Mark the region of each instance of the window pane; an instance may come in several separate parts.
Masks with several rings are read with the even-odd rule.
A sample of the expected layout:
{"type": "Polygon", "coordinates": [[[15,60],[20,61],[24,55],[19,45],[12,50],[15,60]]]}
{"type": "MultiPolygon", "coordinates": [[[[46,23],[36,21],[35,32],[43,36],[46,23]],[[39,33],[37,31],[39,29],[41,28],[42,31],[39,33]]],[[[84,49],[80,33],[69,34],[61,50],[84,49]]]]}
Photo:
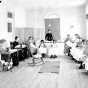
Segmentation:
{"type": "Polygon", "coordinates": [[[8,12],[8,18],[12,18],[12,13],[10,12],[8,12]]]}
{"type": "Polygon", "coordinates": [[[12,23],[8,23],[8,32],[12,32],[12,23]]]}

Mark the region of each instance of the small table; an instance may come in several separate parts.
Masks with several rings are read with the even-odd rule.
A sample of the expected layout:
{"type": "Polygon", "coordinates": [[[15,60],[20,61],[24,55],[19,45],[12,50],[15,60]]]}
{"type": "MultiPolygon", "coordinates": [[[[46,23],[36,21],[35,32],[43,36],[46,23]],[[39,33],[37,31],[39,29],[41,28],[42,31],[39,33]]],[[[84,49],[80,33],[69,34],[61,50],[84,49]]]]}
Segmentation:
{"type": "Polygon", "coordinates": [[[19,53],[18,57],[19,55],[19,60],[25,60],[23,59],[27,58],[27,46],[25,45],[18,45],[14,48],[18,50],[18,55],[19,53]]]}

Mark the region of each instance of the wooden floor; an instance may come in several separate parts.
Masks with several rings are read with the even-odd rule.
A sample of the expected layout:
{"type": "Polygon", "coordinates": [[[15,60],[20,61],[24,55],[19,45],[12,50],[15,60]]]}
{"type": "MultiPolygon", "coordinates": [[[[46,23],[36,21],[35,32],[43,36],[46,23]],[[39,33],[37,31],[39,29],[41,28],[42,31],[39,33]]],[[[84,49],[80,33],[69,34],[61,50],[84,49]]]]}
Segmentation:
{"type": "Polygon", "coordinates": [[[57,60],[61,61],[60,62],[60,72],[59,74],[51,73],[38,73],[38,72],[40,69],[42,65],[43,64],[35,66],[31,66],[28,64],[31,60],[32,59],[28,59],[22,62],[21,61],[19,66],[14,68],[12,71],[11,73],[11,71],[5,72],[0,72],[0,88],[88,88],[88,74],[84,72],[86,71],[82,70],[79,70],[78,68],[79,66],[80,65],[75,62],[71,60],[71,58],[64,56],[59,56],[57,60]]]}

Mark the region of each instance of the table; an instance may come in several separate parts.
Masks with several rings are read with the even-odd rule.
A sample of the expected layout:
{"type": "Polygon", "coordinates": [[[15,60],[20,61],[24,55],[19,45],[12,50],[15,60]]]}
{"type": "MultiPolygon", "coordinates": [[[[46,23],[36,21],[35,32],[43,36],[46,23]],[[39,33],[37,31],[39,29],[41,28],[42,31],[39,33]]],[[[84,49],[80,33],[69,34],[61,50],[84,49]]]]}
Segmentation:
{"type": "Polygon", "coordinates": [[[28,54],[28,50],[26,45],[18,45],[14,48],[18,50],[18,55],[19,61],[24,60],[26,57],[27,59],[28,54]]]}

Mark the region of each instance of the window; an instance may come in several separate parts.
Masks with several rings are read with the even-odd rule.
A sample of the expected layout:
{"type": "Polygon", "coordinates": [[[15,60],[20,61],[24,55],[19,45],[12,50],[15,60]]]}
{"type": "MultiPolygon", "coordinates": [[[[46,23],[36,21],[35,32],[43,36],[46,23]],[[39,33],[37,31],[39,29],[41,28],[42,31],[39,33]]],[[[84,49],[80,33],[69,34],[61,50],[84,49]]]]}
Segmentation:
{"type": "Polygon", "coordinates": [[[8,32],[12,32],[12,23],[8,23],[8,32]]]}
{"type": "Polygon", "coordinates": [[[8,18],[13,18],[12,12],[8,12],[8,18]]]}

